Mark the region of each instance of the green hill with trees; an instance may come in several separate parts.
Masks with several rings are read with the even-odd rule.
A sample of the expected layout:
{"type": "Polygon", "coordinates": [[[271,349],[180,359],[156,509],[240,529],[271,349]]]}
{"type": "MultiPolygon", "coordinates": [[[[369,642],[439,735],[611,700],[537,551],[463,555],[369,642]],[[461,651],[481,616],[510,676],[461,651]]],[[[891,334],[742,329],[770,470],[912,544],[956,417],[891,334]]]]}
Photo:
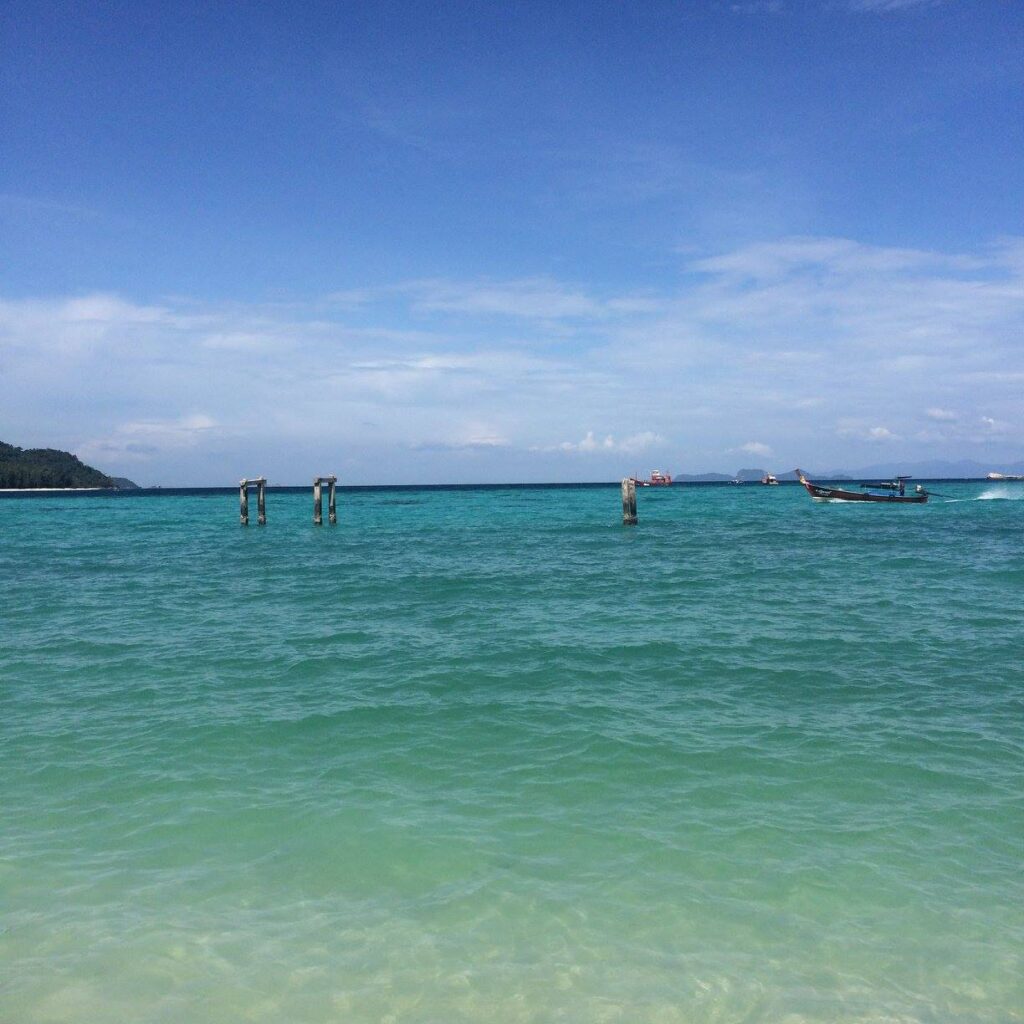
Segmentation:
{"type": "Polygon", "coordinates": [[[59,488],[111,488],[115,486],[113,479],[98,470],[83,464],[74,454],[54,449],[23,449],[0,441],[0,489],[59,488]]]}

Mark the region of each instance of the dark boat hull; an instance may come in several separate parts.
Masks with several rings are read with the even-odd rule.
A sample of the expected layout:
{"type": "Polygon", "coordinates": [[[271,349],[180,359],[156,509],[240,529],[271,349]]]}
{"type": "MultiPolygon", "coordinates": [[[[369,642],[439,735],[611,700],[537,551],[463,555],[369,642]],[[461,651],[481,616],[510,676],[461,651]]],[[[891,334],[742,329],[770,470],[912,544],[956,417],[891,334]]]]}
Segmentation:
{"type": "Polygon", "coordinates": [[[817,501],[828,502],[868,502],[894,504],[922,504],[927,502],[928,497],[927,493],[905,495],[891,494],[877,494],[849,491],[843,489],[825,487],[811,483],[807,481],[802,481],[803,485],[813,499],[817,501]]]}

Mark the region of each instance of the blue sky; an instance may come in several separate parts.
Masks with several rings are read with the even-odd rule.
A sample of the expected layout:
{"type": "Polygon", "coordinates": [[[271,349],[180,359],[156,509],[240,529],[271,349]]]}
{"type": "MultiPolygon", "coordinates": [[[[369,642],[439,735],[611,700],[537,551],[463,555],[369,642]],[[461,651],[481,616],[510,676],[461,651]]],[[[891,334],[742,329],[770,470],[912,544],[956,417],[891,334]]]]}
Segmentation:
{"type": "Polygon", "coordinates": [[[348,482],[611,479],[636,470],[825,467],[941,457],[999,464],[1024,457],[1024,7],[1016,3],[859,0],[618,4],[49,4],[14,0],[0,16],[0,439],[70,448],[101,468],[146,482],[215,484],[262,472],[282,484],[336,471],[348,482]]]}

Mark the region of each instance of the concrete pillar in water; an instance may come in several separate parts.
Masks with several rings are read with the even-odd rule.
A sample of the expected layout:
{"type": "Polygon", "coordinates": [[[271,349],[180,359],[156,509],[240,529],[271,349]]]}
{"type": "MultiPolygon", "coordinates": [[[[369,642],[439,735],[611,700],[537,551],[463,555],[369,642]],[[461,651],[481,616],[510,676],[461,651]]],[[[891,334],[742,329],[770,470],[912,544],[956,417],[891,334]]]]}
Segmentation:
{"type": "Polygon", "coordinates": [[[240,481],[240,524],[247,526],[249,523],[248,506],[248,480],[244,479],[240,481]]]}
{"type": "Polygon", "coordinates": [[[636,486],[635,481],[631,478],[624,478],[621,485],[623,518],[623,525],[636,525],[638,521],[637,513],[636,494],[636,486]]]}
{"type": "Polygon", "coordinates": [[[336,525],[337,521],[336,502],[336,477],[332,476],[328,478],[328,508],[329,524],[336,525]]]}
{"type": "Polygon", "coordinates": [[[313,483],[313,501],[314,505],[313,518],[314,525],[322,525],[322,492],[321,477],[315,477],[313,483]]]}
{"type": "Polygon", "coordinates": [[[266,479],[261,477],[256,481],[258,489],[257,493],[258,507],[258,525],[262,526],[266,524],[266,512],[265,499],[266,479]]]}

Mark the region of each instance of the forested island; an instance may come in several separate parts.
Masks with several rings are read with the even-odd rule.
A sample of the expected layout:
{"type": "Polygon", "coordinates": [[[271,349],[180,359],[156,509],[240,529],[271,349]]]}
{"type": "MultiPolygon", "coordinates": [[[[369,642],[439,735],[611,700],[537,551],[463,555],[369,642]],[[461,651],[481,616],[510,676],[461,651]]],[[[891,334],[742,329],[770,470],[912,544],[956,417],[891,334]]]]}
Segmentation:
{"type": "Polygon", "coordinates": [[[0,441],[0,489],[65,488],[129,488],[137,486],[130,481],[120,478],[115,479],[92,467],[86,465],[76,456],[68,452],[54,449],[24,449],[0,441]]]}

